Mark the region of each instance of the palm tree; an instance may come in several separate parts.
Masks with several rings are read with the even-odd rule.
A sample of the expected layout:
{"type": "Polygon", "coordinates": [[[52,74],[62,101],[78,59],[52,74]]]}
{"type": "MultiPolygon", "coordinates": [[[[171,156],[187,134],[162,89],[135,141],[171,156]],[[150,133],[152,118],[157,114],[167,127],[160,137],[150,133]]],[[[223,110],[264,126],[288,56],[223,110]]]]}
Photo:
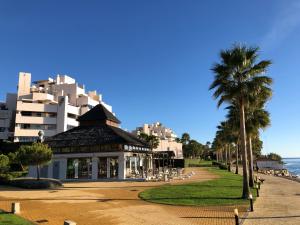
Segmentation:
{"type": "MultiPolygon", "coordinates": [[[[263,102],[262,99],[258,100],[260,98],[257,98],[256,102],[252,102],[252,104],[248,104],[246,108],[245,116],[246,118],[246,131],[248,135],[247,136],[247,154],[249,165],[249,183],[250,187],[254,187],[254,183],[253,176],[254,176],[253,169],[253,158],[252,143],[252,139],[258,137],[259,135],[259,129],[263,129],[267,127],[270,123],[269,113],[264,109],[262,108],[265,103],[265,99],[263,102]]],[[[227,115],[228,121],[232,121],[231,122],[233,126],[233,129],[237,127],[238,127],[239,114],[237,105],[233,104],[227,108],[229,111],[227,115]]]]}
{"type": "Polygon", "coordinates": [[[265,110],[261,108],[252,109],[250,108],[247,114],[247,123],[246,127],[248,135],[248,146],[249,168],[249,183],[250,187],[254,187],[254,181],[253,162],[252,139],[257,136],[259,136],[259,129],[264,129],[268,126],[270,125],[270,114],[265,110]]]}
{"type": "Polygon", "coordinates": [[[149,135],[145,133],[140,133],[138,136],[138,137],[146,142],[149,146],[151,150],[152,151],[157,148],[160,142],[158,137],[153,135],[149,135]]]}
{"type": "Polygon", "coordinates": [[[271,61],[265,60],[256,63],[258,56],[258,52],[259,48],[255,47],[250,47],[239,45],[234,45],[230,50],[222,50],[220,54],[221,62],[214,65],[212,69],[215,75],[213,83],[210,86],[210,90],[214,89],[215,90],[213,95],[215,99],[218,99],[218,108],[225,102],[230,104],[234,103],[237,104],[239,110],[240,126],[240,143],[243,162],[243,185],[242,198],[247,199],[250,193],[248,178],[246,143],[247,138],[246,133],[246,129],[245,106],[252,100],[261,93],[271,93],[270,86],[272,82],[272,79],[266,76],[260,75],[266,72],[267,68],[271,65],[271,61]]]}
{"type": "Polygon", "coordinates": [[[189,143],[190,139],[190,135],[187,133],[183,133],[181,139],[181,141],[183,145],[187,145],[189,143]]]}

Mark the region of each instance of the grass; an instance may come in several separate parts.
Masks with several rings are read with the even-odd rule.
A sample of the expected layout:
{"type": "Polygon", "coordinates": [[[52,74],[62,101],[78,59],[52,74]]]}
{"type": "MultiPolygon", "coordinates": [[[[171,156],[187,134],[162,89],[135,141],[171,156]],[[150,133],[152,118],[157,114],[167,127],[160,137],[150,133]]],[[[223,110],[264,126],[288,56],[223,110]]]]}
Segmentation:
{"type": "MultiPolygon", "coordinates": [[[[178,185],[166,185],[158,187],[159,188],[148,189],[140,193],[139,197],[149,202],[166,204],[177,205],[205,206],[224,205],[232,205],[249,204],[249,200],[245,200],[241,198],[242,190],[242,176],[234,174],[233,173],[215,168],[208,168],[208,170],[220,176],[220,178],[208,181],[191,183],[178,185]]],[[[253,196],[255,198],[257,192],[252,190],[253,196]]]]}
{"type": "Polygon", "coordinates": [[[185,159],[185,167],[208,167],[212,166],[212,161],[208,161],[199,159],[185,159]]]}
{"type": "Polygon", "coordinates": [[[7,213],[0,211],[0,225],[9,225],[7,224],[12,225],[32,225],[34,224],[20,217],[13,214],[7,213]]]}

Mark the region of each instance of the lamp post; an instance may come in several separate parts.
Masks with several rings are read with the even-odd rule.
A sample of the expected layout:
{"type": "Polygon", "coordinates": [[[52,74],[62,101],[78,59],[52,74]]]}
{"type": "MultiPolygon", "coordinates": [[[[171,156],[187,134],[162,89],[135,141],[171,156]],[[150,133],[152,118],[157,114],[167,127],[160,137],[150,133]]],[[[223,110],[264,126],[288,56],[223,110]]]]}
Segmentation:
{"type": "Polygon", "coordinates": [[[254,211],[253,206],[253,198],[252,194],[249,194],[250,207],[250,211],[253,212],[254,211]]]}
{"type": "Polygon", "coordinates": [[[239,225],[239,215],[237,207],[236,209],[234,209],[235,223],[235,225],[239,225]]]}

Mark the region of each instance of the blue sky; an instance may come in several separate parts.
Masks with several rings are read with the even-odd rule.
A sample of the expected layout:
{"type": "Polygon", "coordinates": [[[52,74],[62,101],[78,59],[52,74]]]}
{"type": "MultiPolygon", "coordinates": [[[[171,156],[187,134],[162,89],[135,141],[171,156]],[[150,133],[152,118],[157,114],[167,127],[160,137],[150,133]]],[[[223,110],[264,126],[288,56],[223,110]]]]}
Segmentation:
{"type": "Polygon", "coordinates": [[[184,132],[190,133],[193,138],[205,143],[213,139],[219,121],[223,120],[225,113],[224,108],[218,109],[208,89],[213,77],[210,69],[213,63],[217,61],[220,49],[228,48],[235,42],[261,46],[261,59],[271,59],[273,64],[268,74],[274,78],[274,95],[268,107],[272,117],[272,125],[262,135],[264,142],[264,152],[276,152],[284,156],[300,156],[300,94],[299,87],[300,79],[298,66],[300,57],[300,4],[297,0],[251,1],[212,1],[139,0],[113,1],[35,1],[0,1],[0,78],[0,99],[4,100],[6,92],[15,92],[19,71],[31,72],[34,80],[42,79],[59,74],[68,74],[86,85],[87,89],[95,89],[102,93],[105,101],[113,106],[114,111],[122,122],[122,127],[130,130],[144,123],[159,121],[172,128],[180,135],[184,132]]]}

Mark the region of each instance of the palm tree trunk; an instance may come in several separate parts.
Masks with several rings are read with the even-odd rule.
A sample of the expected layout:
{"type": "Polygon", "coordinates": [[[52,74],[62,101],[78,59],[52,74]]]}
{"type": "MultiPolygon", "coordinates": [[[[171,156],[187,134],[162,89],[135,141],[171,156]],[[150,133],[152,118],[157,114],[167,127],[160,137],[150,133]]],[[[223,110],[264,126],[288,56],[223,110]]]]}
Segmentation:
{"type": "Polygon", "coordinates": [[[217,162],[219,162],[219,158],[218,149],[216,152],[216,158],[217,162]]]}
{"type": "Polygon", "coordinates": [[[236,149],[236,169],[235,174],[238,174],[239,172],[239,166],[238,168],[239,164],[239,152],[238,154],[239,150],[239,145],[237,142],[236,149]]]}
{"type": "Polygon", "coordinates": [[[221,152],[220,156],[221,154],[221,162],[224,162],[224,149],[222,147],[221,152]]]}
{"type": "Polygon", "coordinates": [[[250,187],[254,187],[254,181],[253,164],[253,160],[252,143],[252,139],[250,135],[248,137],[248,146],[247,150],[248,148],[248,152],[249,168],[249,185],[250,187]]]}
{"type": "Polygon", "coordinates": [[[249,182],[248,178],[247,153],[246,136],[245,121],[244,102],[241,98],[239,108],[240,106],[240,126],[241,144],[241,150],[242,156],[243,162],[242,160],[243,168],[243,186],[242,197],[243,199],[247,199],[250,193],[249,182]]]}
{"type": "Polygon", "coordinates": [[[230,145],[228,145],[228,171],[231,172],[231,152],[230,145]]]}
{"type": "Polygon", "coordinates": [[[227,166],[228,164],[228,148],[226,144],[225,146],[225,162],[227,166]]]}

